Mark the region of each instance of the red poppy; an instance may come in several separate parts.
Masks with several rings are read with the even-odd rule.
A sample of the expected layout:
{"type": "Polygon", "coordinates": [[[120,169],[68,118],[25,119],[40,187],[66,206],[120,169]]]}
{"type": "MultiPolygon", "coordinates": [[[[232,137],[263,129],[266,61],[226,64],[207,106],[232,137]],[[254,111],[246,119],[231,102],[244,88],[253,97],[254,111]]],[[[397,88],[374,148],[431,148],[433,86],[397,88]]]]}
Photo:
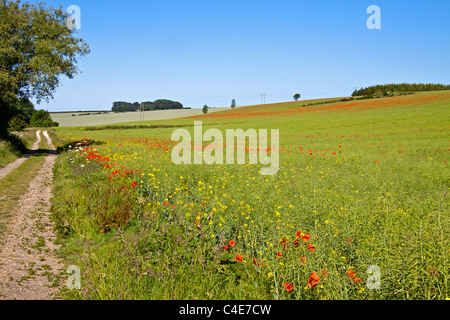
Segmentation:
{"type": "Polygon", "coordinates": [[[432,267],[429,267],[430,271],[430,274],[435,277],[438,277],[439,275],[438,271],[432,267]]]}
{"type": "Polygon", "coordinates": [[[133,182],[132,187],[135,187],[139,184],[137,182],[133,182]]]}
{"type": "Polygon", "coordinates": [[[286,249],[287,247],[287,239],[285,238],[281,240],[281,242],[283,249],[286,249]]]}
{"type": "Polygon", "coordinates": [[[229,246],[226,246],[226,245],[222,248],[225,250],[229,250],[229,246]]]}
{"type": "Polygon", "coordinates": [[[352,283],[356,283],[357,282],[361,283],[362,281],[362,279],[355,276],[354,277],[352,281],[352,283]]]}
{"type": "Polygon", "coordinates": [[[312,244],[308,244],[307,247],[308,250],[312,252],[316,251],[315,250],[314,246],[312,244]]]}
{"type": "Polygon", "coordinates": [[[347,275],[351,278],[354,278],[356,274],[356,273],[351,269],[347,271],[347,275]]]}
{"type": "Polygon", "coordinates": [[[233,260],[240,262],[242,262],[243,258],[241,255],[236,255],[235,259],[233,260]]]}
{"type": "Polygon", "coordinates": [[[323,277],[324,276],[328,275],[328,272],[327,271],[323,269],[322,272],[323,277]]]}
{"type": "Polygon", "coordinates": [[[235,241],[234,240],[230,240],[229,243],[230,246],[235,246],[235,241]]]}
{"type": "Polygon", "coordinates": [[[277,252],[276,255],[278,257],[282,257],[282,253],[281,252],[277,252]]]}
{"type": "Polygon", "coordinates": [[[291,292],[293,289],[293,284],[292,284],[288,282],[287,281],[284,285],[285,290],[288,290],[286,291],[291,292]]]}
{"type": "Polygon", "coordinates": [[[304,256],[300,257],[299,263],[300,261],[302,264],[306,263],[307,259],[305,256],[304,256]]]}
{"type": "Polygon", "coordinates": [[[310,236],[307,234],[305,234],[302,236],[302,240],[305,241],[305,242],[310,240],[310,236]]]}
{"type": "Polygon", "coordinates": [[[295,240],[293,243],[293,247],[296,248],[300,245],[300,244],[299,240],[295,240]]]}
{"type": "Polygon", "coordinates": [[[255,256],[253,259],[253,264],[257,266],[259,266],[259,262],[258,264],[257,259],[255,256]]]}
{"type": "Polygon", "coordinates": [[[316,272],[312,272],[310,275],[309,281],[307,285],[310,288],[312,288],[316,286],[320,281],[320,277],[318,276],[316,272]]]}

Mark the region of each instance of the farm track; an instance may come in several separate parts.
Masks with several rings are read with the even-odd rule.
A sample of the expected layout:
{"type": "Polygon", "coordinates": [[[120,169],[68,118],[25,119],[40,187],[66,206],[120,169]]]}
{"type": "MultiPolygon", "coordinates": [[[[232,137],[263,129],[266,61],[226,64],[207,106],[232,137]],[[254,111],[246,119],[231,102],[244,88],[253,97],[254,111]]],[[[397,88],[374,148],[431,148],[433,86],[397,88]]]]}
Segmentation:
{"type": "MultiPolygon", "coordinates": [[[[59,248],[54,243],[55,237],[52,224],[49,218],[49,214],[53,174],[52,169],[57,157],[55,148],[49,135],[44,130],[43,134],[47,141],[49,148],[49,152],[45,157],[42,166],[30,182],[27,192],[20,198],[12,215],[7,224],[7,232],[2,236],[0,244],[0,300],[46,300],[57,299],[56,294],[60,278],[58,274],[63,267],[53,252],[59,248]]],[[[7,168],[12,171],[20,165],[28,158],[26,157],[7,168]]],[[[38,131],[38,140],[31,150],[37,150],[40,140],[38,131]]]]}
{"type": "Polygon", "coordinates": [[[10,173],[19,167],[35,153],[39,149],[39,145],[41,141],[40,133],[41,131],[40,130],[36,132],[37,141],[32,145],[32,146],[28,153],[19,158],[5,166],[5,167],[0,169],[0,179],[2,179],[8,175],[10,173]]]}

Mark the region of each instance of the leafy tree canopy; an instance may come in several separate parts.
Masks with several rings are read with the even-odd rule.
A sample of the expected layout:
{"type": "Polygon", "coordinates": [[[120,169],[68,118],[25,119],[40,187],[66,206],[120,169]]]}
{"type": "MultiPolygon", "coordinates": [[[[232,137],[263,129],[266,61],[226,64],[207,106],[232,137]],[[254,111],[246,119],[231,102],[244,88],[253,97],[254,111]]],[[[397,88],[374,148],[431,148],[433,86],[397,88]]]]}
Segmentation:
{"type": "Polygon", "coordinates": [[[53,121],[51,117],[49,112],[44,110],[39,110],[34,112],[32,116],[30,121],[30,125],[33,127],[49,127],[58,126],[59,124],[53,121]]]}
{"type": "Polygon", "coordinates": [[[66,76],[72,79],[79,71],[76,66],[79,58],[89,53],[89,48],[86,42],[77,36],[75,29],[69,29],[66,24],[67,14],[62,7],[58,8],[47,6],[43,3],[29,3],[18,0],[0,0],[0,111],[2,115],[0,122],[0,134],[4,134],[8,123],[14,113],[15,106],[34,97],[39,104],[43,100],[49,101],[60,84],[60,76],[66,76]]]}
{"type": "Polygon", "coordinates": [[[76,65],[78,57],[85,55],[89,52],[88,45],[81,39],[76,36],[75,29],[69,29],[66,25],[67,15],[62,8],[47,7],[42,3],[37,4],[23,3],[19,0],[0,0],[0,51],[1,55],[0,64],[0,95],[13,94],[21,98],[35,97],[39,103],[43,99],[48,100],[53,97],[53,93],[59,85],[59,79],[62,74],[72,79],[78,72],[76,65]]]}
{"type": "Polygon", "coordinates": [[[169,100],[165,99],[160,99],[153,102],[149,101],[143,102],[142,103],[136,102],[133,103],[121,101],[117,101],[113,103],[112,111],[117,112],[135,112],[141,109],[141,103],[144,111],[160,110],[179,109],[183,109],[183,105],[179,102],[169,100]]]}
{"type": "Polygon", "coordinates": [[[372,96],[376,94],[386,95],[389,93],[408,93],[426,91],[450,90],[450,85],[438,84],[426,84],[420,83],[416,84],[403,83],[399,84],[391,84],[377,85],[359,89],[353,92],[352,96],[372,96]]]}

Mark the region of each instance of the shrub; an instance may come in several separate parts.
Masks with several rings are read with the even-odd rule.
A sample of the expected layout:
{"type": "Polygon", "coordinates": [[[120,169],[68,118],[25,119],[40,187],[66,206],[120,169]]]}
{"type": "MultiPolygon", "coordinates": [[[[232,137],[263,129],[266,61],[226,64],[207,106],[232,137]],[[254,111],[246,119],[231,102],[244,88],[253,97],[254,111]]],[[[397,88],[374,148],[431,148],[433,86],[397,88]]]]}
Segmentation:
{"type": "Polygon", "coordinates": [[[23,116],[19,115],[12,118],[9,122],[9,126],[8,131],[11,132],[23,131],[27,126],[27,124],[23,116]]]}
{"type": "Polygon", "coordinates": [[[112,182],[101,184],[96,191],[97,194],[94,198],[97,202],[94,209],[97,216],[97,223],[101,232],[109,232],[113,229],[120,228],[126,225],[131,217],[136,203],[134,190],[120,186],[112,182]]]}
{"type": "Polygon", "coordinates": [[[44,110],[39,110],[34,112],[32,116],[30,121],[30,125],[33,127],[50,127],[56,126],[60,125],[52,120],[49,112],[44,110]]]}

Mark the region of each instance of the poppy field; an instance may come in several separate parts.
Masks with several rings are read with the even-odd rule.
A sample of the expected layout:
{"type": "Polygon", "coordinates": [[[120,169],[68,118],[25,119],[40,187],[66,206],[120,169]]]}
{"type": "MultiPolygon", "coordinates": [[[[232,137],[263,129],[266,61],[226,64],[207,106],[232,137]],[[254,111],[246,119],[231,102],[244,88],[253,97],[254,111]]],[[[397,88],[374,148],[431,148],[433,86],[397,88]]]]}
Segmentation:
{"type": "Polygon", "coordinates": [[[81,271],[81,288],[77,290],[64,289],[61,295],[67,299],[202,299],[208,300],[333,299],[355,300],[376,299],[449,299],[449,289],[449,209],[450,91],[439,91],[389,98],[332,102],[302,101],[240,108],[187,118],[122,124],[113,127],[57,128],[56,133],[64,147],[54,169],[55,183],[52,209],[61,247],[60,254],[68,264],[78,266],[81,271]],[[261,165],[250,164],[176,165],[171,161],[171,151],[177,142],[171,141],[171,132],[180,127],[194,132],[194,121],[202,120],[205,129],[279,129],[279,171],[273,176],[260,175],[261,165]]]}

